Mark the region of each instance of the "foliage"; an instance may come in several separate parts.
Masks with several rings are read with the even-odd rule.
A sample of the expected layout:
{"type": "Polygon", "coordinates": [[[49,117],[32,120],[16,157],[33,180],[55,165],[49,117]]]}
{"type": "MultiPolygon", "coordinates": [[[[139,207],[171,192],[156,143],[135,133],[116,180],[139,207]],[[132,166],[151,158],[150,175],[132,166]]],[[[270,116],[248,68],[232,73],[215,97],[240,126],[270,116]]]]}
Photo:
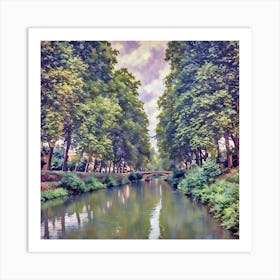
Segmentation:
{"type": "Polygon", "coordinates": [[[108,175],[107,176],[106,175],[102,181],[102,183],[108,187],[110,187],[119,186],[120,184],[120,183],[115,177],[108,175]]]}
{"type": "Polygon", "coordinates": [[[63,160],[56,157],[53,157],[52,160],[51,166],[51,170],[62,170],[62,168],[63,160]]]}
{"type": "MultiPolygon", "coordinates": [[[[199,200],[209,206],[210,210],[215,216],[221,220],[223,226],[228,229],[232,230],[235,234],[239,235],[239,188],[238,171],[236,170],[230,176],[225,179],[218,180],[212,184],[208,183],[212,181],[210,176],[207,180],[207,172],[201,168],[198,167],[193,171],[187,174],[185,179],[180,182],[178,187],[182,192],[191,196],[195,199],[199,200]]],[[[215,170],[212,174],[216,174],[215,170]]]]}
{"type": "Polygon", "coordinates": [[[213,179],[222,174],[222,170],[220,169],[219,165],[215,163],[215,162],[211,160],[207,160],[203,165],[202,169],[208,183],[212,181],[213,179]]]}
{"type": "Polygon", "coordinates": [[[179,183],[184,177],[186,173],[186,170],[175,169],[173,172],[172,176],[169,176],[167,179],[167,181],[171,184],[175,186],[177,186],[179,183]]]}
{"type": "Polygon", "coordinates": [[[45,201],[61,197],[68,196],[68,191],[66,189],[62,188],[58,188],[56,189],[52,189],[41,191],[41,201],[45,201]]]}
{"type": "Polygon", "coordinates": [[[50,149],[53,149],[58,140],[64,138],[64,154],[62,158],[52,160],[52,154],[50,155],[47,169],[51,168],[56,170],[61,168],[61,163],[64,171],[69,170],[88,171],[88,164],[95,159],[108,162],[113,165],[114,170],[120,171],[123,166],[124,162],[135,169],[143,168],[149,163],[151,146],[149,142],[148,129],[148,118],[144,111],[143,102],[139,100],[139,92],[140,82],[125,68],[116,70],[114,66],[117,62],[116,56],[118,52],[112,48],[110,43],[105,41],[42,41],[41,46],[41,140],[48,143],[50,149]],[[69,147],[75,147],[81,158],[74,164],[67,164],[69,147]],[[82,157],[87,159],[78,164],[82,157]]]}
{"type": "Polygon", "coordinates": [[[73,173],[67,173],[65,177],[63,178],[59,184],[59,187],[61,187],[68,190],[70,194],[75,194],[82,193],[85,188],[85,184],[84,181],[77,177],[77,175],[73,173]]]}
{"type": "Polygon", "coordinates": [[[129,181],[133,182],[140,181],[143,179],[142,175],[139,173],[130,173],[128,176],[129,181]]]}
{"type": "Polygon", "coordinates": [[[197,167],[197,168],[191,171],[186,173],[185,178],[179,182],[178,189],[182,191],[183,193],[187,194],[191,194],[193,189],[199,189],[203,187],[203,185],[207,183],[207,179],[206,174],[205,174],[203,169],[199,167],[197,167]]]}
{"type": "MultiPolygon", "coordinates": [[[[165,80],[165,92],[159,99],[158,105],[161,110],[157,127],[157,138],[160,152],[162,156],[177,162],[184,161],[191,164],[193,159],[196,159],[196,164],[201,166],[210,152],[214,157],[218,156],[217,151],[219,147],[218,141],[223,137],[226,141],[230,138],[234,141],[235,147],[235,153],[238,154],[239,122],[239,45],[237,41],[173,41],[168,43],[168,47],[166,53],[166,60],[170,63],[171,71],[165,80]]],[[[227,144],[227,157],[231,154],[229,146],[227,144]]]]}
{"type": "Polygon", "coordinates": [[[82,186],[82,191],[85,192],[87,192],[100,189],[106,188],[106,186],[99,181],[99,180],[92,176],[88,177],[85,181],[85,184],[83,188],[82,186]]]}

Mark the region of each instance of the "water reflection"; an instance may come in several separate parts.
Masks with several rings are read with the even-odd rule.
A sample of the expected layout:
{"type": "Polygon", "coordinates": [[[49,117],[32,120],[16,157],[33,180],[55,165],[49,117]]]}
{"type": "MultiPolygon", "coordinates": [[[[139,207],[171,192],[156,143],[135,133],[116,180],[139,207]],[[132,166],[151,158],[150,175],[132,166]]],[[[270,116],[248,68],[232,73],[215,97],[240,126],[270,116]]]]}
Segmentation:
{"type": "Polygon", "coordinates": [[[136,183],[131,186],[127,185],[121,187],[102,190],[88,194],[74,197],[65,201],[61,200],[44,203],[41,210],[41,238],[48,239],[148,239],[192,239],[233,238],[229,231],[222,229],[214,219],[209,215],[204,207],[190,200],[178,191],[169,186],[166,182],[159,180],[153,180],[153,181],[141,183],[136,183]]]}
{"type": "Polygon", "coordinates": [[[156,205],[154,209],[151,213],[150,223],[151,229],[150,233],[149,234],[149,239],[159,239],[160,235],[160,213],[162,205],[162,199],[161,201],[162,193],[162,189],[161,184],[159,189],[160,197],[159,201],[156,205]]]}

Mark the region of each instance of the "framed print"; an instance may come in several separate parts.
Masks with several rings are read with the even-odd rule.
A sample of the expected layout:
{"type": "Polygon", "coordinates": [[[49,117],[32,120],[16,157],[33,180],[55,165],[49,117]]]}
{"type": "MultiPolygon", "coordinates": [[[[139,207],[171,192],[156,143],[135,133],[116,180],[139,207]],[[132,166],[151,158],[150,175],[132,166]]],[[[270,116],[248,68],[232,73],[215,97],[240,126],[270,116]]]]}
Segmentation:
{"type": "Polygon", "coordinates": [[[29,198],[29,251],[133,252],[239,252],[250,251],[251,241],[251,175],[251,108],[251,30],[247,28],[233,29],[206,28],[95,28],[89,29],[29,28],[29,169],[30,173],[29,198]]]}
{"type": "Polygon", "coordinates": [[[62,0],[58,1],[2,0],[0,4],[0,220],[0,280],[47,280],[132,279],[191,280],[257,279],[279,280],[280,247],[279,190],[279,54],[279,0],[156,0],[146,1],[104,0],[62,0]]]}

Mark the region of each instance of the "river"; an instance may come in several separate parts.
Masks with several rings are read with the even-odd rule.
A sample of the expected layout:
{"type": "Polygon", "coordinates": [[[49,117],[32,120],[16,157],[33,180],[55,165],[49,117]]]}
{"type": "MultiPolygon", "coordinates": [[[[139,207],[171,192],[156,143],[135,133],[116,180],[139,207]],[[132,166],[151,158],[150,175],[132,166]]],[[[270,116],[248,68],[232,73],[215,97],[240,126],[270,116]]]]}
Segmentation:
{"type": "Polygon", "coordinates": [[[219,223],[208,213],[206,208],[200,204],[188,198],[179,191],[170,186],[167,182],[159,179],[155,179],[148,182],[133,183],[132,185],[128,185],[101,190],[73,197],[68,199],[60,199],[43,203],[41,209],[41,238],[44,239],[234,239],[233,235],[228,231],[219,226],[219,223]]]}

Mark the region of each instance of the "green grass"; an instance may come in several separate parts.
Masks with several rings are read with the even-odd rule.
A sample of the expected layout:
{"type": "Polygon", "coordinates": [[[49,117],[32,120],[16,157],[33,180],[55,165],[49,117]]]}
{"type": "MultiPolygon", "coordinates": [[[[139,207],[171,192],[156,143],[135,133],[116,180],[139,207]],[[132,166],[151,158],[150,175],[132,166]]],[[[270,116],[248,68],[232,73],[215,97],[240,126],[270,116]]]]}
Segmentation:
{"type": "Polygon", "coordinates": [[[69,194],[67,190],[62,188],[59,188],[55,189],[45,190],[41,192],[41,201],[45,201],[57,198],[68,196],[68,194],[69,194]]]}

